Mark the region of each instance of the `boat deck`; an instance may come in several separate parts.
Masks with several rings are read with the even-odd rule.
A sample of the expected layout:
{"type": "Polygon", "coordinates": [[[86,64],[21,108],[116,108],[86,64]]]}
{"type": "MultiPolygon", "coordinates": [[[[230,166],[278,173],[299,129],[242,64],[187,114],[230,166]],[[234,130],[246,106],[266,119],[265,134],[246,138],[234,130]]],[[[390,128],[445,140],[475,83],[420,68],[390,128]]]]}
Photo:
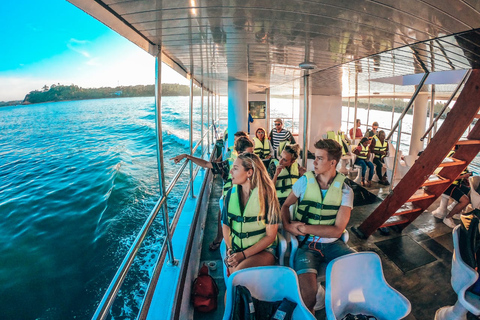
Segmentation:
{"type": "MultiPolygon", "coordinates": [[[[370,204],[358,205],[360,198],[364,198],[368,193],[358,185],[354,185],[355,197],[355,206],[348,227],[350,234],[349,245],[357,251],[375,251],[381,258],[385,276],[388,283],[408,298],[412,306],[412,312],[404,319],[415,320],[434,319],[436,310],[447,305],[453,305],[457,300],[456,295],[450,284],[452,251],[453,251],[452,230],[440,220],[433,217],[430,212],[438,206],[440,200],[436,201],[431,207],[400,233],[391,229],[390,234],[386,236],[377,231],[366,240],[360,239],[350,230],[350,226],[357,226],[380,204],[380,199],[374,197],[384,198],[388,192],[388,187],[373,183],[370,189],[370,204]],[[359,192],[364,192],[362,197],[359,192]]],[[[224,307],[223,297],[225,292],[225,284],[223,278],[221,260],[219,250],[213,252],[209,250],[208,246],[216,235],[216,222],[218,210],[218,200],[221,195],[221,179],[216,177],[210,199],[201,256],[202,262],[215,261],[217,265],[217,270],[211,272],[220,289],[218,308],[215,312],[205,314],[195,313],[194,319],[222,319],[224,307]]],[[[326,319],[324,308],[316,312],[316,319],[326,319]]],[[[468,319],[478,319],[469,313],[468,319]]]]}

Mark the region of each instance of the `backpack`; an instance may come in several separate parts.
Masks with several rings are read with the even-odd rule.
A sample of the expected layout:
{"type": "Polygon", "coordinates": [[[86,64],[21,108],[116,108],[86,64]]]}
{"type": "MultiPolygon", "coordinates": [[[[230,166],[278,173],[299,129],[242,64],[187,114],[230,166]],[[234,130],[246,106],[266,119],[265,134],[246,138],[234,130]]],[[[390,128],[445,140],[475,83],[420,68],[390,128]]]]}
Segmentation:
{"type": "Polygon", "coordinates": [[[295,308],[297,304],[285,298],[283,300],[271,302],[259,300],[251,296],[250,291],[245,287],[240,285],[234,286],[233,295],[234,299],[232,311],[229,320],[259,320],[263,319],[278,320],[291,320],[295,308]]]}
{"type": "Polygon", "coordinates": [[[192,302],[195,309],[200,312],[210,312],[216,310],[217,306],[217,301],[219,290],[217,285],[214,279],[209,275],[208,268],[204,263],[199,272],[198,277],[194,280],[192,288],[192,302]]]}

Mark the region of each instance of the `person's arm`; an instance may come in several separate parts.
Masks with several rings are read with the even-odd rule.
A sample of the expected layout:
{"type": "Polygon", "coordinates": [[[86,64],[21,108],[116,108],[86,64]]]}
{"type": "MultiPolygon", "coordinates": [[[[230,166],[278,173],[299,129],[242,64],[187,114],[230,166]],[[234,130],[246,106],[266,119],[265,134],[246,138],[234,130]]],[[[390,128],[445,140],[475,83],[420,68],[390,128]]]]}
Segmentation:
{"type": "Polygon", "coordinates": [[[283,166],[279,164],[278,164],[275,170],[275,173],[272,179],[273,184],[275,185],[277,180],[278,176],[284,167],[285,166],[283,166]]]}
{"type": "Polygon", "coordinates": [[[236,267],[240,263],[247,258],[256,254],[264,250],[274,242],[276,238],[278,229],[278,224],[266,224],[266,235],[263,237],[256,243],[242,252],[238,252],[234,253],[228,257],[228,264],[232,267],[236,267]]]}
{"type": "Polygon", "coordinates": [[[305,174],[307,170],[306,168],[299,165],[298,169],[299,171],[299,175],[300,177],[304,175],[305,174]]]}
{"type": "Polygon", "coordinates": [[[290,211],[289,209],[291,205],[295,204],[295,203],[298,199],[298,197],[293,193],[295,192],[291,192],[285,201],[281,209],[281,214],[283,226],[285,230],[296,236],[300,235],[304,236],[305,234],[304,232],[300,231],[299,226],[303,226],[306,225],[302,222],[296,221],[291,221],[290,216],[290,211]]]}
{"type": "Polygon", "coordinates": [[[176,165],[178,163],[185,158],[187,158],[187,160],[190,160],[197,165],[204,168],[213,168],[212,163],[203,159],[199,158],[186,154],[181,154],[169,160],[173,160],[176,165]]]}
{"type": "Polygon", "coordinates": [[[295,144],[296,142],[294,138],[292,133],[289,131],[288,132],[290,136],[290,138],[289,139],[291,144],[295,144]]]}
{"type": "Polygon", "coordinates": [[[357,155],[360,155],[361,148],[359,151],[359,147],[362,148],[359,146],[358,146],[352,150],[353,153],[357,155]]]}
{"type": "Polygon", "coordinates": [[[299,226],[298,230],[306,234],[309,234],[321,237],[332,238],[340,238],[347,226],[351,213],[351,208],[347,206],[341,206],[338,211],[336,218],[335,224],[331,226],[323,225],[307,225],[299,226]]]}

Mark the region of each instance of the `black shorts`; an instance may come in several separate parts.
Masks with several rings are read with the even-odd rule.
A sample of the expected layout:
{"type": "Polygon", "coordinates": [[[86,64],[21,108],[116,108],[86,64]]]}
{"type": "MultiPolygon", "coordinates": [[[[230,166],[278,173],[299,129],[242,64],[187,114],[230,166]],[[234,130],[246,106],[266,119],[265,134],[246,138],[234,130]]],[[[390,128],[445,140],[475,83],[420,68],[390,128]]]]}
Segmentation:
{"type": "Polygon", "coordinates": [[[458,202],[459,202],[461,197],[465,195],[466,196],[468,196],[469,191],[470,193],[470,188],[464,185],[457,185],[451,184],[453,185],[450,185],[444,193],[444,194],[448,195],[452,198],[458,202]]]}

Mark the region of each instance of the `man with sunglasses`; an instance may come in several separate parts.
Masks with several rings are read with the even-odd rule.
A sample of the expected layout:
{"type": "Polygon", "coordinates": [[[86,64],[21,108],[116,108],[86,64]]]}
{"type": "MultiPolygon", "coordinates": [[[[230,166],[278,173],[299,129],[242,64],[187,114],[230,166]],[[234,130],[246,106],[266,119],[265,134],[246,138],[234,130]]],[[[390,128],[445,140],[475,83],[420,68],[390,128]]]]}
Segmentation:
{"type": "Polygon", "coordinates": [[[278,152],[278,148],[281,142],[285,141],[289,141],[292,144],[296,144],[295,140],[292,135],[291,132],[283,128],[283,122],[281,119],[277,118],[274,122],[275,128],[271,130],[270,134],[268,138],[271,140],[271,144],[274,151],[274,158],[278,158],[276,157],[282,152],[278,152]]]}

